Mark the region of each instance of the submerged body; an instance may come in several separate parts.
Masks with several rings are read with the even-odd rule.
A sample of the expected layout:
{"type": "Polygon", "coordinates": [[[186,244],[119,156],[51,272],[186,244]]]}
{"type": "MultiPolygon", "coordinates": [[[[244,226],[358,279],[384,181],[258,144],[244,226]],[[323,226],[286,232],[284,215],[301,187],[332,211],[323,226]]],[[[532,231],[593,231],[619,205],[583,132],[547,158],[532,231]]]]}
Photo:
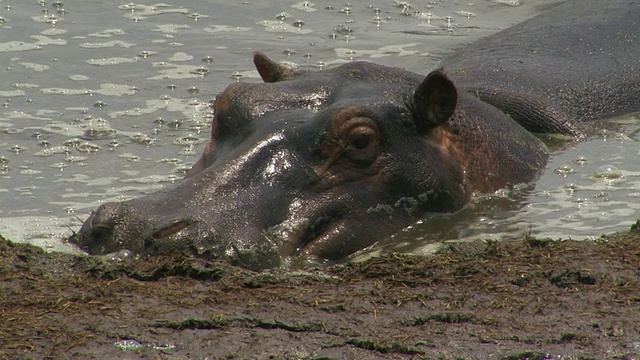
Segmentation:
{"type": "Polygon", "coordinates": [[[519,25],[470,45],[442,61],[442,66],[425,77],[404,70],[358,61],[320,72],[292,71],[272,62],[260,53],[253,60],[265,84],[232,83],[216,100],[211,140],[202,156],[179,185],[145,197],[120,203],[103,204],[85,223],[73,240],[91,253],[106,253],[126,249],[143,254],[185,252],[196,256],[225,257],[252,268],[278,266],[283,257],[305,255],[337,260],[376,242],[433,213],[452,212],[461,209],[476,192],[487,192],[535,180],[548,160],[547,148],[531,132],[551,132],[582,136],[581,121],[640,111],[640,44],[636,34],[640,33],[640,3],[625,1],[602,2],[590,1],[570,1],[519,25]]]}

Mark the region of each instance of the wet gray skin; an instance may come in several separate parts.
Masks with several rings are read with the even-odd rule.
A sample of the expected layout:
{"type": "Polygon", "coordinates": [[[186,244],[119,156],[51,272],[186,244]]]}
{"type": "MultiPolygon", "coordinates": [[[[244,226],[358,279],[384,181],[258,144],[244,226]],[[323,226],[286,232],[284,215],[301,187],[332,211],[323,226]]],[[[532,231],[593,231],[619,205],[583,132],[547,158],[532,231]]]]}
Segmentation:
{"type": "Polygon", "coordinates": [[[154,254],[182,252],[197,256],[226,258],[250,268],[281,266],[282,258],[306,255],[335,261],[368,246],[431,214],[460,210],[476,192],[486,192],[534,180],[548,161],[547,147],[526,129],[582,136],[583,132],[577,114],[587,103],[596,110],[586,120],[639,111],[640,75],[637,59],[639,45],[634,34],[640,33],[640,5],[636,2],[601,3],[588,0],[589,6],[608,7],[595,16],[579,16],[575,1],[565,4],[522,24],[478,42],[443,61],[443,65],[458,82],[457,87],[442,70],[435,70],[425,77],[404,70],[358,61],[320,72],[293,71],[272,62],[260,53],[253,60],[265,84],[232,83],[215,101],[211,142],[185,179],[175,187],[139,199],[103,205],[91,215],[73,241],[94,255],[125,249],[141,254],[154,254]],[[589,73],[578,72],[589,50],[604,67],[587,67],[589,73]],[[569,29],[582,37],[567,48],[556,49],[555,44],[565,44],[569,29]],[[551,62],[554,67],[541,67],[537,61],[551,62]],[[583,56],[566,56],[574,51],[583,56]]]}

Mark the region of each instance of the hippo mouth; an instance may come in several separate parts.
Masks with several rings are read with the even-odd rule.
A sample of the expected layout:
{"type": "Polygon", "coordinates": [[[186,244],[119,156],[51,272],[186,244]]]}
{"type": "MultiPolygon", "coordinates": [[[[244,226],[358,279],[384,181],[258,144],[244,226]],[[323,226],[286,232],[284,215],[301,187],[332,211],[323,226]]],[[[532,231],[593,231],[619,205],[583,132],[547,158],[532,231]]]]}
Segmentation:
{"type": "Polygon", "coordinates": [[[296,221],[292,220],[287,220],[280,223],[265,230],[264,234],[270,241],[281,244],[282,248],[281,252],[282,256],[289,256],[294,257],[312,254],[317,255],[326,251],[328,243],[334,240],[336,231],[343,226],[343,217],[341,213],[337,211],[325,212],[321,215],[313,216],[305,219],[296,221]]]}
{"type": "Polygon", "coordinates": [[[173,219],[154,228],[151,237],[152,240],[160,240],[171,236],[179,232],[188,227],[194,223],[192,220],[184,218],[177,219],[173,219]]]}

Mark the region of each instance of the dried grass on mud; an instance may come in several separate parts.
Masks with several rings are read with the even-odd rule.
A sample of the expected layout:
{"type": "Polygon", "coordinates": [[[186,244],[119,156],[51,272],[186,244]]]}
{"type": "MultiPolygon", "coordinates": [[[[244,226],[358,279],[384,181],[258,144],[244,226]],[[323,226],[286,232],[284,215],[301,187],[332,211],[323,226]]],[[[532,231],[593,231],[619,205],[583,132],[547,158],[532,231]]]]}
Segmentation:
{"type": "Polygon", "coordinates": [[[0,240],[0,359],[100,359],[104,358],[135,359],[366,359],[534,359],[557,358],[594,359],[640,359],[640,225],[636,224],[629,232],[610,235],[593,242],[538,240],[525,235],[521,241],[472,243],[450,245],[432,257],[387,256],[362,262],[300,272],[254,272],[222,262],[188,258],[157,257],[135,262],[107,263],[96,258],[45,252],[38,248],[0,240]]]}

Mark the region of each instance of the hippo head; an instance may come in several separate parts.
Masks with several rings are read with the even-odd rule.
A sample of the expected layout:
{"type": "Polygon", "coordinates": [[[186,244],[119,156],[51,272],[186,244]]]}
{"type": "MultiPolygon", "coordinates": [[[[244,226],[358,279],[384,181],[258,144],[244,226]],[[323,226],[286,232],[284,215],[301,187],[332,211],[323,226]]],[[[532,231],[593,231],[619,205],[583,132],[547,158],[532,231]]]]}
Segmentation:
{"type": "MultiPolygon", "coordinates": [[[[282,259],[307,255],[324,259],[339,259],[366,247],[433,213],[455,211],[465,204],[473,191],[482,190],[488,175],[473,176],[471,166],[481,166],[492,159],[478,146],[472,147],[482,161],[471,160],[460,139],[467,130],[461,130],[453,115],[458,99],[457,89],[440,69],[424,77],[406,71],[365,62],[351,62],[330,70],[311,72],[287,69],[258,53],[253,59],[264,83],[233,83],[215,101],[211,139],[202,156],[179,184],[151,195],[119,203],[106,203],[89,216],[79,233],[70,239],[92,254],[102,254],[124,249],[140,254],[187,253],[196,256],[225,258],[252,268],[280,266],[282,259]]],[[[491,184],[496,188],[506,185],[502,179],[491,184]]]]}

